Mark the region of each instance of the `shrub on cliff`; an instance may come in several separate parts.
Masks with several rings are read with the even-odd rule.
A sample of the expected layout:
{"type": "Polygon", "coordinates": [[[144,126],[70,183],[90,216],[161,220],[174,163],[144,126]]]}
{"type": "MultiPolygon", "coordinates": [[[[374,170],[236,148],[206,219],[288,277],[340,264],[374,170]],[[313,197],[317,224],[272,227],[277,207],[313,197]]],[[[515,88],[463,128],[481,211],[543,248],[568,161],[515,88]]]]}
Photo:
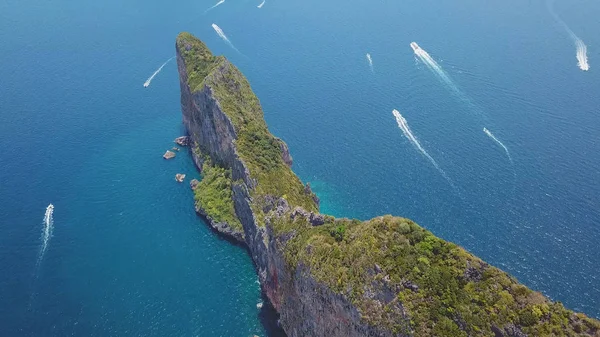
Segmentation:
{"type": "Polygon", "coordinates": [[[195,200],[211,219],[217,222],[226,222],[234,229],[242,231],[242,226],[236,215],[232,198],[231,182],[231,171],[217,166],[212,165],[211,161],[208,159],[204,161],[202,169],[203,179],[194,187],[195,200]]]}

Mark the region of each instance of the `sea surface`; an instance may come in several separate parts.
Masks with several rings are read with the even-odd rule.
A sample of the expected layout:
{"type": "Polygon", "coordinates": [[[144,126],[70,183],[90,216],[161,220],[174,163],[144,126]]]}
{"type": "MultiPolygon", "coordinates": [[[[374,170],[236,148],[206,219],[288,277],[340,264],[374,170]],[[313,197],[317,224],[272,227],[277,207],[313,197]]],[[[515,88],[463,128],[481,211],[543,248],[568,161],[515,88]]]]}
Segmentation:
{"type": "Polygon", "coordinates": [[[575,310],[600,319],[600,34],[600,2],[593,0],[555,0],[554,11],[586,45],[590,68],[586,73],[577,66],[575,40],[551,14],[546,1],[345,0],[265,0],[228,0],[208,11],[217,1],[114,0],[84,1],[0,1],[0,315],[1,336],[280,336],[273,310],[256,308],[262,300],[252,261],[244,249],[218,237],[195,215],[188,180],[199,177],[186,150],[167,162],[161,156],[184,131],[181,121],[178,77],[174,60],[166,64],[145,89],[143,85],[173,54],[176,34],[188,30],[203,40],[217,54],[224,54],[245,73],[262,103],[271,132],[287,141],[294,159],[294,171],[321,196],[324,213],[366,219],[383,214],[405,216],[517,277],[520,281],[575,310]],[[437,68],[417,57],[409,45],[414,40],[439,64],[437,68]],[[402,130],[391,112],[396,109],[406,121],[402,130]],[[174,181],[176,172],[188,175],[183,185],[174,181]],[[220,26],[229,43],[217,35],[211,24],[220,26]],[[45,219],[47,205],[54,204],[53,214],[45,219]],[[487,128],[498,141],[482,132],[487,128]]]}

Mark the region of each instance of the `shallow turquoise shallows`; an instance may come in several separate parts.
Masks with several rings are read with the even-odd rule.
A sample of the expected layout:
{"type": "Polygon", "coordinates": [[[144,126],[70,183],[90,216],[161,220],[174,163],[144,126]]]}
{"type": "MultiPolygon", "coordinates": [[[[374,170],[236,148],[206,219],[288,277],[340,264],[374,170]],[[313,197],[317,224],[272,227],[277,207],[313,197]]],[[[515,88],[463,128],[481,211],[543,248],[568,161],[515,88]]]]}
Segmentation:
{"type": "Polygon", "coordinates": [[[245,250],[218,237],[194,213],[189,179],[199,177],[186,150],[167,162],[162,155],[182,133],[178,77],[174,60],[167,63],[145,89],[143,85],[175,52],[175,36],[187,30],[205,41],[215,54],[224,54],[246,74],[261,101],[270,130],[289,144],[297,174],[314,187],[327,214],[365,219],[387,213],[409,217],[441,237],[457,243],[570,308],[600,318],[600,35],[600,3],[593,0],[555,0],[554,11],[587,46],[589,72],[578,69],[574,40],[551,14],[545,1],[339,0],[268,0],[259,8],[260,0],[229,0],[206,12],[216,1],[28,1],[0,1],[0,336],[279,336],[273,312],[256,306],[263,301],[252,262],[245,250]],[[53,225],[45,241],[44,217],[48,204],[54,204],[53,225]],[[416,56],[409,44],[414,41],[432,58],[416,56]],[[212,22],[222,29],[230,44],[215,34],[212,22]],[[176,183],[175,173],[186,173],[186,183],[176,183]],[[394,108],[404,119],[395,120],[394,108]]]}

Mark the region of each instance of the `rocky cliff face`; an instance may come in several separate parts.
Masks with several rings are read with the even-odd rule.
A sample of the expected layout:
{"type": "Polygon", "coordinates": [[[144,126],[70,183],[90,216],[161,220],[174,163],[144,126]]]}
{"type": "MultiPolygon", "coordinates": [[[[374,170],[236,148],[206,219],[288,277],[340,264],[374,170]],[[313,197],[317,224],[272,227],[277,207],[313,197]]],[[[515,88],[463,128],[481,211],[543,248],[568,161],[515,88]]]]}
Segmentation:
{"type": "MultiPolygon", "coordinates": [[[[182,45],[178,43],[177,58],[181,92],[181,104],[184,123],[192,140],[192,148],[198,148],[200,152],[191,150],[197,164],[203,162],[200,153],[207,154],[220,165],[232,169],[234,183],[233,190],[233,197],[236,213],[243,226],[245,241],[256,265],[263,290],[280,315],[282,326],[289,336],[393,336],[361,322],[360,315],[355,307],[343,296],[334,293],[326,286],[316,281],[305,267],[291,268],[287,265],[280,242],[285,242],[286,237],[275,235],[272,224],[267,222],[265,226],[259,225],[252,209],[252,199],[251,192],[256,184],[245,164],[237,153],[236,144],[238,136],[231,120],[224,112],[219,101],[210,85],[205,85],[193,92],[189,85],[186,61],[180,51],[182,45]]],[[[241,233],[234,232],[228,225],[208,219],[212,227],[226,235],[239,238],[241,233]]],[[[292,159],[287,146],[281,139],[276,138],[281,154],[281,159],[289,168],[292,164],[292,159]]],[[[209,75],[223,81],[231,64],[226,59],[209,75]]],[[[286,200],[280,199],[278,207],[280,217],[290,210],[286,200]]],[[[208,217],[202,209],[197,209],[199,214],[208,217]]],[[[310,186],[303,188],[311,195],[310,186]]]]}
{"type": "Polygon", "coordinates": [[[345,219],[335,219],[318,213],[318,200],[308,185],[304,187],[290,169],[292,162],[286,143],[268,133],[260,105],[242,74],[226,59],[213,56],[204,44],[189,34],[181,33],[176,42],[183,119],[192,141],[192,154],[200,168],[205,157],[217,165],[231,171],[231,196],[236,216],[243,228],[243,232],[234,230],[202,209],[197,211],[206,217],[215,229],[245,242],[255,263],[263,291],[280,315],[281,325],[289,336],[520,336],[544,334],[557,335],[562,330],[574,335],[599,336],[600,324],[580,314],[572,313],[529,290],[501,271],[489,266],[460,248],[435,237],[409,220],[391,217],[380,217],[367,222],[345,219]]]}
{"type": "MultiPolygon", "coordinates": [[[[198,148],[201,152],[209,155],[218,164],[232,169],[234,180],[243,179],[248,186],[253,186],[248,170],[238,156],[234,142],[238,137],[230,119],[223,111],[218,100],[214,97],[212,87],[204,86],[202,90],[192,93],[187,83],[188,79],[184,61],[178,49],[177,54],[178,71],[180,75],[181,103],[184,123],[193,143],[192,148],[198,148]]],[[[223,75],[232,65],[225,59],[222,64],[211,75],[218,77],[223,75]]],[[[198,152],[192,151],[193,156],[198,158],[198,152]]],[[[202,159],[195,159],[198,164],[202,159]]]]}
{"type": "MultiPolygon", "coordinates": [[[[214,97],[212,87],[204,86],[201,90],[193,92],[188,84],[188,76],[184,60],[178,47],[176,52],[178,69],[180,79],[181,101],[183,120],[192,142],[191,146],[193,159],[198,169],[202,170],[204,161],[203,154],[207,155],[219,165],[231,169],[234,180],[242,179],[248,186],[253,186],[248,170],[237,154],[234,142],[237,138],[237,134],[229,117],[223,112],[218,100],[214,97]]],[[[215,219],[197,204],[196,211],[205,218],[211,227],[221,233],[239,242],[244,242],[244,233],[234,228],[226,222],[215,219]]],[[[226,59],[218,70],[214,72],[214,76],[224,73],[224,69],[232,66],[226,59]]]]}

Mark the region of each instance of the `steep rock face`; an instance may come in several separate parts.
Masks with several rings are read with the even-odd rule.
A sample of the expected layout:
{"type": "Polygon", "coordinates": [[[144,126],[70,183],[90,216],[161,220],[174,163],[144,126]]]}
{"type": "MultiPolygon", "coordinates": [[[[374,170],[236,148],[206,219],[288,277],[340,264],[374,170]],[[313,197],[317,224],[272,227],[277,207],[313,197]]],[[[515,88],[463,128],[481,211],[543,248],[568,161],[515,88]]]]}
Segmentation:
{"type": "Polygon", "coordinates": [[[289,153],[289,149],[286,143],[282,140],[278,138],[277,137],[278,144],[279,142],[280,149],[282,153],[282,158],[286,165],[291,168],[293,163],[293,160],[291,154],[289,153]]]}
{"type": "MultiPolygon", "coordinates": [[[[220,165],[233,169],[233,180],[242,179],[249,179],[249,174],[244,165],[240,160],[234,145],[237,135],[231,121],[223,111],[218,101],[214,96],[211,87],[205,86],[199,91],[192,93],[188,83],[188,78],[184,60],[177,48],[177,58],[178,70],[180,75],[181,103],[184,124],[195,146],[199,147],[200,152],[207,154],[220,165]]],[[[216,77],[226,69],[232,65],[225,60],[218,70],[214,72],[216,77]]],[[[197,157],[198,153],[192,151],[193,156],[197,157]]],[[[244,181],[252,186],[251,180],[244,181]]],[[[198,164],[202,159],[196,159],[198,164]]]]}
{"type": "MultiPolygon", "coordinates": [[[[256,184],[245,164],[238,154],[235,144],[238,136],[231,120],[224,112],[211,87],[206,85],[193,92],[188,83],[188,78],[186,61],[177,47],[177,61],[180,78],[181,102],[184,123],[192,140],[192,148],[197,147],[200,153],[206,153],[216,162],[225,167],[232,169],[234,184],[232,189],[236,214],[243,226],[244,231],[243,236],[258,270],[259,279],[265,293],[280,315],[280,321],[288,336],[393,336],[390,332],[381,331],[361,321],[359,312],[344,296],[336,294],[313,278],[305,267],[293,269],[289,267],[283,255],[283,249],[279,244],[286,237],[277,236],[268,222],[263,226],[259,225],[253,210],[251,192],[256,184]]],[[[224,234],[239,239],[242,234],[233,232],[231,228],[225,224],[212,221],[201,208],[196,211],[207,218],[211,226],[224,234]]],[[[292,164],[292,159],[287,146],[281,139],[276,138],[281,154],[281,159],[289,168],[292,164]]],[[[222,80],[231,64],[226,59],[210,75],[222,80]]],[[[318,199],[313,193],[308,185],[302,189],[318,203],[318,199]]],[[[290,210],[285,199],[281,199],[284,204],[279,216],[290,210]]],[[[195,160],[201,163],[202,159],[196,152],[192,151],[195,160]]]]}
{"type": "Polygon", "coordinates": [[[573,313],[521,285],[504,273],[484,263],[461,248],[437,238],[409,220],[387,216],[364,222],[347,219],[336,219],[318,213],[318,200],[308,185],[304,186],[289,168],[292,162],[286,143],[268,133],[260,106],[243,75],[226,59],[213,56],[203,43],[187,33],[181,33],[177,40],[177,59],[180,81],[183,119],[192,141],[192,153],[198,166],[202,167],[205,156],[217,165],[231,171],[231,203],[244,232],[231,233],[231,226],[210,218],[210,214],[198,209],[218,231],[245,241],[255,263],[263,291],[280,315],[280,323],[289,336],[511,336],[558,335],[562,329],[566,335],[597,336],[600,332],[600,324],[580,314],[573,313]]]}
{"type": "MultiPolygon", "coordinates": [[[[197,167],[201,171],[204,163],[203,153],[208,155],[215,161],[221,165],[232,169],[234,179],[248,177],[247,170],[238,158],[234,145],[234,141],[237,137],[233,125],[227,116],[223,113],[218,101],[214,98],[210,87],[204,87],[203,90],[192,93],[187,81],[188,77],[183,59],[177,47],[177,61],[180,78],[181,104],[184,124],[190,136],[192,145],[192,156],[197,167]]],[[[207,212],[197,205],[196,212],[204,217],[213,229],[239,242],[244,242],[244,233],[234,228],[226,222],[213,219],[207,212]]]]}
{"type": "Polygon", "coordinates": [[[283,328],[290,337],[313,336],[406,336],[405,334],[397,333],[368,324],[362,319],[360,313],[347,297],[337,293],[322,283],[317,281],[306,266],[301,263],[295,269],[285,260],[284,251],[286,242],[294,236],[294,232],[281,235],[276,235],[270,220],[279,221],[278,217],[283,217],[289,209],[282,198],[279,208],[267,222],[268,251],[266,277],[263,282],[263,287],[271,302],[280,314],[280,320],[283,328]]]}

